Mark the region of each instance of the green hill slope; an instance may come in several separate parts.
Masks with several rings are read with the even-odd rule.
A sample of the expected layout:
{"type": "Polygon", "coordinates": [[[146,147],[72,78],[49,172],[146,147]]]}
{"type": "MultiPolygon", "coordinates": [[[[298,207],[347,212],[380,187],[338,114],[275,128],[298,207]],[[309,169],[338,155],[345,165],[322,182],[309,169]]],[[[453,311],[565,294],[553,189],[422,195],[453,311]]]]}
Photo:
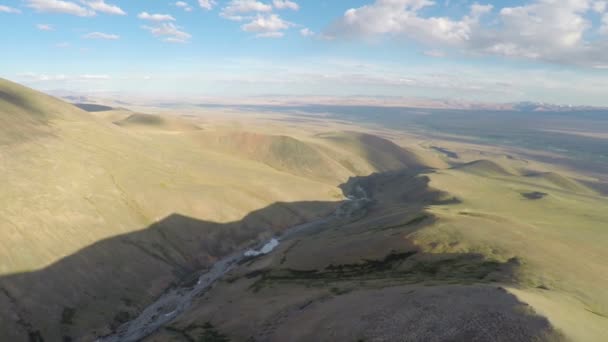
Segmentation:
{"type": "MultiPolygon", "coordinates": [[[[272,169],[259,162],[224,153],[200,148],[197,144],[178,135],[137,132],[116,125],[54,98],[4,80],[0,84],[0,172],[4,180],[0,193],[0,276],[40,270],[87,247],[107,238],[143,229],[175,213],[215,223],[238,221],[248,214],[277,202],[325,200],[329,205],[304,210],[284,205],[258,223],[265,235],[331,210],[332,204],[341,194],[335,186],[272,169]]],[[[138,259],[137,265],[128,270],[139,277],[126,279],[122,285],[149,294],[135,299],[132,305],[140,307],[170,284],[183,267],[195,267],[210,260],[209,250],[201,247],[205,241],[222,239],[222,235],[201,229],[172,239],[182,247],[183,262],[168,266],[158,258],[163,241],[151,243],[149,253],[142,255],[140,247],[133,245],[120,249],[120,258],[109,257],[102,265],[87,257],[75,259],[69,268],[73,271],[61,277],[63,284],[77,283],[79,289],[96,288],[94,296],[86,291],[70,291],[68,299],[54,286],[47,286],[37,295],[48,300],[33,304],[27,291],[21,291],[14,278],[1,278],[0,288],[8,291],[12,308],[17,307],[27,311],[22,315],[49,340],[62,340],[61,327],[47,317],[60,317],[64,304],[70,302],[79,313],[90,309],[92,314],[72,328],[70,335],[76,337],[107,326],[112,320],[121,302],[120,296],[114,296],[115,289],[100,287],[104,280],[100,275],[119,269],[130,252],[138,259]]],[[[20,318],[11,310],[0,312],[0,340],[20,341],[14,336],[2,335],[15,330],[20,318]]],[[[237,236],[234,242],[223,247],[223,253],[252,238],[246,234],[237,236]]],[[[42,283],[56,280],[39,278],[32,281],[42,283]]],[[[20,340],[27,340],[27,334],[22,334],[20,340]]],[[[111,255],[113,251],[109,249],[103,252],[111,255]]]]}
{"type": "Polygon", "coordinates": [[[478,160],[476,161],[470,162],[456,167],[458,170],[474,174],[479,175],[490,177],[507,176],[512,176],[515,174],[513,172],[508,170],[504,167],[493,161],[487,160],[478,160]]]}
{"type": "Polygon", "coordinates": [[[53,123],[58,120],[87,120],[82,117],[85,112],[73,106],[55,98],[34,91],[22,86],[0,78],[0,145],[12,144],[37,138],[43,136],[48,136],[54,133],[53,123]]]}

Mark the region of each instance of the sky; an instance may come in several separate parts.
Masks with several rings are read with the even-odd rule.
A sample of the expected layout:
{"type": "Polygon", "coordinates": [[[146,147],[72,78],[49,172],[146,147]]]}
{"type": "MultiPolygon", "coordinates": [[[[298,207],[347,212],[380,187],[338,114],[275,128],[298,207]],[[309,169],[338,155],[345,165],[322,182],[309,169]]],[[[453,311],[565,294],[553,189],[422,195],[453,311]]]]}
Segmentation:
{"type": "Polygon", "coordinates": [[[258,96],[391,96],[490,102],[536,101],[563,104],[608,106],[608,0],[237,0],[189,0],[177,1],[155,0],[0,0],[0,76],[42,90],[64,90],[85,93],[110,93],[179,96],[214,96],[235,97],[258,96]]]}

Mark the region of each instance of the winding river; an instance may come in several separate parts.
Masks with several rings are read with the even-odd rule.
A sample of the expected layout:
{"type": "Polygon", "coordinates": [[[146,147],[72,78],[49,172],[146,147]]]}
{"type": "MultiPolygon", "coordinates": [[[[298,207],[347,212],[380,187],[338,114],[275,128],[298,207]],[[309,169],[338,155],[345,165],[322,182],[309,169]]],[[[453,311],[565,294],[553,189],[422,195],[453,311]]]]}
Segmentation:
{"type": "Polygon", "coordinates": [[[349,216],[365,207],[370,201],[366,193],[361,187],[357,186],[353,195],[349,195],[332,214],[327,217],[311,222],[291,227],[285,230],[281,237],[275,237],[255,248],[235,252],[217,261],[208,271],[201,275],[196,284],[192,287],[171,288],[164,293],[154,302],[147,307],[134,319],[122,325],[112,334],[98,338],[95,342],[127,342],[138,341],[148,336],[169,323],[191,306],[194,299],[202,293],[206,291],[218,280],[244,260],[272,253],[282,242],[302,233],[309,232],[315,228],[319,228],[332,219],[349,216]]]}

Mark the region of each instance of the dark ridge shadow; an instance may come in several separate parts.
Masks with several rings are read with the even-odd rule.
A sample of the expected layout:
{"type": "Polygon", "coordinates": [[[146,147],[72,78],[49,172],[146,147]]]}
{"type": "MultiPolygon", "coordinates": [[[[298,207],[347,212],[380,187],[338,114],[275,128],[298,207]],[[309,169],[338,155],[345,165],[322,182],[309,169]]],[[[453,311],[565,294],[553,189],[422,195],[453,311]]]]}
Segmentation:
{"type": "MultiPolygon", "coordinates": [[[[325,341],[330,332],[332,341],[493,341],[501,342],[520,341],[550,341],[554,342],[566,340],[551,325],[545,318],[535,315],[529,307],[499,286],[454,285],[449,287],[429,286],[423,287],[401,286],[361,291],[356,290],[342,294],[338,291],[324,300],[312,303],[300,310],[294,309],[284,318],[281,325],[267,335],[256,336],[250,341],[325,341]]],[[[218,326],[219,331],[229,332],[218,326]]]]}
{"type": "MultiPolygon", "coordinates": [[[[276,203],[250,213],[238,221],[223,223],[211,222],[174,214],[142,230],[102,240],[37,271],[0,276],[0,341],[94,341],[97,337],[106,335],[133,318],[170,287],[180,288],[189,282],[196,281],[200,273],[222,257],[265,241],[292,226],[329,215],[338,207],[339,202],[316,202],[276,203]]],[[[517,260],[501,263],[486,260],[479,255],[457,254],[437,258],[418,251],[405,244],[408,250],[399,250],[386,245],[386,254],[381,258],[368,257],[362,253],[363,264],[328,264],[316,270],[291,268],[287,264],[277,275],[274,271],[258,273],[271,281],[314,281],[320,279],[325,282],[362,279],[358,277],[385,278],[398,283],[453,280],[468,283],[509,282],[518,264],[517,260]]],[[[362,208],[362,213],[346,220],[345,230],[336,229],[344,234],[358,234],[377,228],[389,229],[402,228],[382,226],[384,217],[396,208],[407,208],[404,224],[411,233],[433,222],[433,217],[419,218],[429,204],[454,204],[459,200],[445,193],[429,188],[429,178],[418,171],[411,170],[376,174],[365,177],[354,177],[339,187],[347,194],[360,193],[370,198],[369,205],[362,208]]],[[[321,237],[324,231],[312,232],[321,237]]]]}
{"type": "Polygon", "coordinates": [[[521,193],[522,196],[527,199],[532,200],[539,200],[544,198],[549,195],[548,194],[543,192],[534,191],[532,192],[521,193]]]}
{"type": "Polygon", "coordinates": [[[450,150],[449,149],[437,146],[431,146],[430,149],[434,150],[441,153],[450,158],[457,159],[459,158],[459,155],[457,153],[450,150]]]}
{"type": "Polygon", "coordinates": [[[600,194],[604,196],[608,196],[608,179],[605,180],[607,181],[591,181],[579,180],[579,182],[588,187],[596,191],[600,194]]]}
{"type": "Polygon", "coordinates": [[[31,101],[23,97],[18,94],[12,92],[8,92],[0,89],[0,102],[4,101],[9,103],[17,107],[22,108],[24,111],[35,114],[36,117],[42,119],[46,117],[45,113],[35,106],[32,105],[31,101]]]}
{"type": "Polygon", "coordinates": [[[79,108],[88,112],[98,112],[109,111],[115,109],[112,107],[103,105],[86,103],[74,103],[73,105],[79,108]]]}
{"type": "Polygon", "coordinates": [[[434,204],[438,205],[443,204],[459,204],[460,200],[446,192],[437,189],[433,189],[429,186],[430,178],[425,174],[435,172],[431,169],[427,169],[420,168],[413,169],[375,173],[368,176],[354,177],[350,177],[348,181],[339,186],[344,194],[355,194],[362,189],[370,199],[375,202],[379,202],[384,205],[406,205],[411,208],[419,210],[423,210],[430,205],[434,204]]]}
{"type": "Polygon", "coordinates": [[[261,341],[321,341],[330,339],[337,341],[377,340],[456,341],[483,340],[508,341],[563,341],[562,337],[545,318],[535,314],[533,310],[503,288],[504,284],[517,284],[521,263],[517,257],[504,261],[492,260],[478,253],[428,253],[405,237],[434,222],[434,216],[423,209],[430,205],[450,204],[459,201],[448,194],[429,188],[429,177],[414,172],[400,171],[353,178],[341,186],[346,193],[364,192],[372,199],[365,208],[365,215],[338,227],[334,225],[314,233],[307,238],[300,237],[278,250],[274,256],[263,256],[242,265],[222,282],[222,287],[198,299],[190,309],[155,336],[158,340],[177,335],[195,340],[203,331],[203,324],[212,324],[219,332],[236,340],[261,341]],[[277,305],[268,316],[261,318],[249,308],[263,308],[277,305]],[[231,286],[246,291],[246,295],[235,297],[231,286]],[[249,316],[260,321],[243,323],[238,320],[249,316]],[[345,259],[343,255],[354,251],[357,257],[345,259]],[[319,291],[309,297],[301,296],[312,289],[319,291]],[[392,215],[390,225],[383,219],[392,215]],[[396,224],[394,210],[398,210],[397,219],[400,223],[396,224]]]}
{"type": "Polygon", "coordinates": [[[135,315],[168,288],[174,286],[194,273],[210,266],[218,259],[231,253],[266,240],[288,227],[303,223],[311,217],[311,213],[318,213],[319,218],[328,215],[336,208],[338,202],[300,202],[296,203],[276,203],[247,215],[240,221],[225,223],[210,222],[174,214],[142,230],[102,240],[37,271],[0,276],[0,341],[89,341],[106,334],[135,315]]]}

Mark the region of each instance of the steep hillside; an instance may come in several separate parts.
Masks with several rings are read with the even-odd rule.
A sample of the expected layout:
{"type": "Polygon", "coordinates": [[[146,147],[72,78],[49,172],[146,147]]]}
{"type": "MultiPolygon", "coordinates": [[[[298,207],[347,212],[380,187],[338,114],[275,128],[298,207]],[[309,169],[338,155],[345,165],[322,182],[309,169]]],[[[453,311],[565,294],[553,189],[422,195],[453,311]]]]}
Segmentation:
{"type": "MultiPolygon", "coordinates": [[[[459,160],[479,160],[450,168],[438,157],[392,131],[377,131],[381,136],[364,133],[365,128],[336,123],[277,122],[267,118],[205,113],[186,117],[115,110],[87,112],[56,99],[4,80],[0,82],[0,171],[4,181],[0,195],[0,341],[90,341],[113,332],[138,315],[168,289],[188,293],[212,264],[260,245],[296,224],[315,221],[280,238],[279,246],[272,253],[234,263],[207,292],[193,297],[175,320],[148,337],[149,341],[188,340],[225,335],[237,340],[322,340],[331,335],[338,340],[397,339],[406,334],[425,341],[437,336],[447,340],[483,340],[500,333],[496,340],[549,341],[603,341],[608,334],[607,219],[608,200],[560,172],[533,172],[539,164],[502,155],[497,151],[464,152],[459,160]]],[[[176,302],[168,301],[155,315],[178,315],[176,302]]]]}
{"type": "Polygon", "coordinates": [[[134,113],[124,110],[113,110],[90,113],[51,97],[3,80],[0,84],[0,116],[1,120],[0,171],[6,181],[0,192],[0,303],[0,340],[21,341],[35,335],[50,340],[90,338],[108,332],[124,319],[124,312],[133,315],[168,286],[190,271],[202,268],[229,252],[280,231],[288,226],[322,216],[333,210],[344,194],[337,186],[352,176],[392,169],[427,167],[415,155],[385,139],[366,134],[338,133],[330,136],[342,138],[311,137],[304,132],[298,137],[257,133],[254,126],[251,131],[198,129],[196,119],[134,113]]]}
{"type": "MultiPolygon", "coordinates": [[[[468,204],[428,185],[435,175],[421,175],[405,170],[352,178],[344,187],[353,189],[362,188],[371,199],[357,214],[327,221],[323,226],[285,241],[272,253],[241,264],[208,292],[194,299],[194,304],[167,326],[144,341],[191,340],[210,333],[238,341],[305,341],[330,340],[347,341],[370,340],[400,341],[405,336],[414,340],[486,340],[490,335],[498,341],[532,341],[553,342],[564,341],[562,334],[546,319],[504,288],[520,286],[520,275],[528,256],[526,252],[514,250],[500,254],[489,253],[482,247],[494,245],[468,246],[469,241],[456,234],[445,236],[434,231],[458,224],[458,218],[447,217],[447,213],[468,204]]],[[[509,231],[509,223],[499,226],[509,231]]]]}
{"type": "Polygon", "coordinates": [[[73,106],[55,98],[34,91],[22,86],[0,78],[0,145],[14,144],[44,136],[48,136],[55,133],[54,123],[58,120],[68,121],[71,120],[87,120],[84,116],[85,112],[73,106]]]}
{"type": "Polygon", "coordinates": [[[75,321],[67,335],[77,339],[83,334],[106,329],[120,310],[122,299],[114,289],[102,285],[112,277],[122,281],[120,285],[146,294],[132,299],[132,307],[139,308],[178,278],[187,267],[192,269],[208,264],[209,260],[257,237],[266,236],[287,226],[329,212],[342,195],[335,186],[281,172],[256,161],[205,149],[178,135],[136,133],[98,118],[71,105],[7,81],[0,83],[0,132],[0,171],[5,181],[0,191],[0,276],[2,311],[0,319],[0,340],[15,341],[28,340],[28,332],[38,332],[46,340],[61,340],[64,328],[48,317],[61,317],[64,307],[72,308],[84,318],[75,321]],[[104,239],[144,229],[175,213],[212,223],[240,222],[246,215],[277,202],[284,202],[255,223],[254,233],[238,234],[217,251],[205,247],[223,239],[219,225],[212,229],[192,229],[185,233],[174,230],[145,243],[112,244],[94,253],[71,259],[70,267],[50,278],[44,273],[37,272],[104,239]],[[323,205],[298,208],[289,203],[308,200],[325,201],[323,205]],[[160,259],[167,239],[180,248],[160,259]],[[123,262],[131,257],[137,262],[128,266],[123,262]],[[67,292],[59,289],[69,283],[71,291],[67,292]],[[137,274],[135,278],[126,277],[126,273],[137,274]],[[32,274],[24,278],[16,274],[32,274]],[[33,284],[47,284],[41,288],[33,284]]]}
{"type": "Polygon", "coordinates": [[[457,166],[455,169],[465,172],[489,177],[510,176],[514,175],[514,172],[509,170],[501,165],[493,161],[487,160],[478,160],[457,166]]]}
{"type": "Polygon", "coordinates": [[[333,160],[316,148],[314,144],[307,143],[290,136],[265,134],[254,132],[232,131],[219,131],[198,137],[204,148],[209,148],[226,153],[262,163],[276,170],[333,184],[338,184],[352,174],[346,170],[333,160]]]}
{"type": "Polygon", "coordinates": [[[540,184],[544,184],[550,187],[554,187],[568,191],[584,193],[592,194],[596,193],[593,190],[580,183],[577,181],[555,172],[541,172],[537,173],[533,173],[526,176],[531,179],[540,184]]]}
{"type": "Polygon", "coordinates": [[[381,172],[406,168],[424,168],[429,167],[418,155],[401,147],[390,141],[374,135],[355,132],[337,132],[335,133],[324,133],[317,136],[320,138],[326,140],[337,147],[346,151],[362,159],[371,165],[375,171],[381,172]]]}

